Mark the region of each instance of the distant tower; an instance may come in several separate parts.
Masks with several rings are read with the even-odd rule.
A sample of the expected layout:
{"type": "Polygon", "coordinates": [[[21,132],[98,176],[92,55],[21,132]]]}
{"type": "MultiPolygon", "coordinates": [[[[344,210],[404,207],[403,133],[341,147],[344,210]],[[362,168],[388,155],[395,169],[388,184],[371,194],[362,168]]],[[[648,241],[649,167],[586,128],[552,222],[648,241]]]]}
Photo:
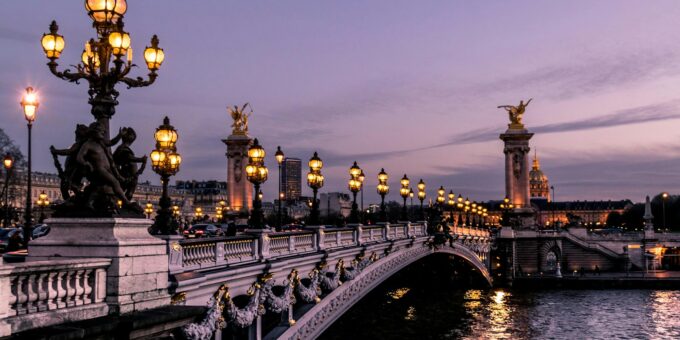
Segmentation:
{"type": "Polygon", "coordinates": [[[253,187],[247,179],[245,169],[248,163],[248,150],[253,140],[248,135],[248,119],[251,113],[246,114],[245,110],[249,104],[246,104],[240,108],[236,106],[228,109],[233,120],[232,129],[232,134],[226,139],[221,140],[227,145],[226,157],[227,155],[227,189],[228,203],[232,210],[236,212],[244,212],[248,213],[252,208],[253,192],[253,187]]]}
{"type": "Polygon", "coordinates": [[[281,192],[285,193],[284,199],[289,200],[299,200],[301,195],[302,182],[301,181],[301,171],[302,163],[300,159],[296,158],[285,158],[282,164],[282,171],[281,192]]]}
{"type": "Polygon", "coordinates": [[[551,201],[550,194],[550,189],[549,182],[547,177],[540,168],[540,163],[536,151],[534,156],[532,169],[529,173],[530,183],[530,198],[544,198],[549,202],[551,201]]]}

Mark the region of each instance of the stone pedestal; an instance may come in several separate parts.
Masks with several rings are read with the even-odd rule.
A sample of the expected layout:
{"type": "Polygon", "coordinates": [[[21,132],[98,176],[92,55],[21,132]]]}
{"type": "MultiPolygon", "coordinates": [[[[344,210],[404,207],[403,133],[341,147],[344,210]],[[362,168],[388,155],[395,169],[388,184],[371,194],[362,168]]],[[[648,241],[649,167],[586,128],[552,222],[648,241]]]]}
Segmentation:
{"type": "Polygon", "coordinates": [[[148,309],[170,304],[170,298],[168,291],[168,263],[167,242],[149,235],[148,228],[154,223],[149,219],[114,218],[56,218],[45,221],[51,228],[49,235],[30,242],[28,261],[73,258],[107,258],[113,260],[107,271],[106,298],[110,314],[119,314],[148,309]]]}
{"type": "Polygon", "coordinates": [[[236,212],[242,212],[249,213],[252,208],[253,192],[252,185],[247,181],[245,169],[248,163],[248,149],[252,141],[247,135],[239,135],[233,134],[226,139],[222,140],[227,146],[227,180],[228,198],[229,206],[236,212]]]}

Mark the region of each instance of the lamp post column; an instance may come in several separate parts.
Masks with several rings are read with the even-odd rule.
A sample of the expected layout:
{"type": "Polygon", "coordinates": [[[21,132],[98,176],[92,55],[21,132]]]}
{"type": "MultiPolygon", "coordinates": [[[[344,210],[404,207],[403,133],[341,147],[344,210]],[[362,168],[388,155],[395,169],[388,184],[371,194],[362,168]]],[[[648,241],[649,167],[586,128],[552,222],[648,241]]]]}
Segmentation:
{"type": "Polygon", "coordinates": [[[381,194],[380,216],[381,221],[383,222],[387,222],[385,200],[385,195],[383,194],[381,194]]]}
{"type": "Polygon", "coordinates": [[[27,247],[28,245],[32,231],[32,166],[31,162],[32,156],[32,124],[30,121],[27,125],[28,129],[28,148],[27,181],[27,185],[26,204],[23,230],[24,242],[27,247]]]}
{"type": "Polygon", "coordinates": [[[9,179],[9,170],[6,170],[5,181],[5,210],[4,223],[4,227],[9,227],[9,218],[10,214],[9,209],[9,185],[8,187],[9,179]]]}
{"type": "Polygon", "coordinates": [[[282,205],[283,193],[281,189],[282,175],[282,163],[279,162],[278,167],[278,178],[279,195],[278,202],[278,208],[277,215],[278,227],[281,228],[282,224],[282,205]]]}
{"type": "Polygon", "coordinates": [[[319,203],[317,199],[318,190],[317,188],[313,188],[313,196],[312,209],[310,219],[311,224],[314,225],[318,224],[319,210],[319,203]]]}
{"type": "Polygon", "coordinates": [[[255,228],[259,229],[263,229],[262,221],[261,202],[259,197],[260,187],[259,182],[254,184],[255,193],[253,203],[253,210],[252,223],[255,228]]]}

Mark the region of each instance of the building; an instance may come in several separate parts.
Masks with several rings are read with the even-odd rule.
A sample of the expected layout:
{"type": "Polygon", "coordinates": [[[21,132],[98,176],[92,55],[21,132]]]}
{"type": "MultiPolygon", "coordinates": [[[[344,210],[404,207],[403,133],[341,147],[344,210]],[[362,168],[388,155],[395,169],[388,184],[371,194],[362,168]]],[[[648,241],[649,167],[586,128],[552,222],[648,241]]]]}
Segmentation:
{"type": "Polygon", "coordinates": [[[201,208],[203,214],[208,216],[211,218],[215,218],[216,214],[216,207],[222,202],[228,204],[227,182],[212,180],[207,181],[177,181],[175,186],[178,192],[191,201],[191,209],[192,213],[196,208],[201,208]]]}
{"type": "Polygon", "coordinates": [[[537,154],[535,154],[533,161],[532,169],[529,174],[530,186],[530,196],[532,200],[536,198],[541,198],[545,199],[549,202],[551,201],[550,192],[550,187],[549,183],[548,178],[543,172],[540,168],[539,160],[537,154]]]}
{"type": "MultiPolygon", "coordinates": [[[[147,203],[151,203],[153,207],[153,212],[151,215],[152,219],[156,215],[159,205],[160,198],[162,194],[162,186],[160,185],[151,184],[150,182],[146,181],[147,182],[138,183],[136,190],[133,196],[133,200],[137,202],[143,208],[145,208],[147,203]]],[[[192,206],[193,208],[193,196],[187,195],[182,191],[178,190],[176,186],[168,185],[168,195],[170,196],[173,206],[179,206],[180,216],[183,217],[193,216],[192,206]]]]}
{"type": "Polygon", "coordinates": [[[299,200],[301,196],[302,182],[301,172],[302,162],[299,158],[285,158],[282,163],[281,184],[280,192],[284,193],[284,199],[291,201],[295,201],[299,200]]]}
{"type": "Polygon", "coordinates": [[[319,203],[320,215],[327,216],[336,214],[340,214],[345,217],[349,217],[351,211],[352,201],[349,194],[345,193],[335,192],[329,193],[321,193],[320,196],[319,203]]]}

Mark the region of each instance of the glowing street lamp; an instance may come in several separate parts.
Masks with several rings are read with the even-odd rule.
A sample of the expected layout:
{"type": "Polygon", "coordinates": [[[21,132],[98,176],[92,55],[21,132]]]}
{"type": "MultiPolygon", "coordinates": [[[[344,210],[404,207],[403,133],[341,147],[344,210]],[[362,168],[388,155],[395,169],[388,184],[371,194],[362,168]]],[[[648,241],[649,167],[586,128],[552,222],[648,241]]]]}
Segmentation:
{"type": "Polygon", "coordinates": [[[24,243],[27,247],[32,235],[32,155],[32,125],[36,118],[37,110],[39,106],[39,101],[37,93],[33,89],[32,87],[27,87],[25,92],[20,102],[24,112],[24,116],[27,122],[28,136],[27,186],[25,214],[24,218],[25,222],[23,228],[24,243]]]}
{"type": "Polygon", "coordinates": [[[151,216],[153,212],[153,204],[149,202],[150,203],[146,203],[144,210],[145,214],[146,214],[148,219],[151,219],[151,216]]]}
{"type": "Polygon", "coordinates": [[[43,190],[39,195],[38,199],[35,204],[39,207],[40,211],[40,215],[39,220],[41,224],[44,219],[44,208],[49,206],[50,204],[50,200],[49,202],[48,196],[43,190]]]}
{"type": "Polygon", "coordinates": [[[3,159],[3,165],[5,169],[5,180],[4,184],[5,200],[5,204],[4,206],[5,210],[4,223],[4,227],[8,228],[10,223],[9,195],[9,186],[10,172],[14,164],[14,160],[10,154],[6,154],[3,159]]]}
{"type": "Polygon", "coordinates": [[[264,219],[261,207],[262,205],[262,200],[260,194],[260,185],[266,181],[268,177],[268,170],[264,164],[264,160],[266,153],[264,149],[260,146],[257,137],[248,151],[249,162],[246,168],[247,179],[254,185],[254,190],[255,196],[253,202],[253,210],[251,216],[251,225],[257,229],[264,229],[264,219]]]}
{"type": "Polygon", "coordinates": [[[353,196],[352,210],[350,216],[350,223],[359,223],[358,206],[356,202],[357,194],[361,189],[364,184],[358,179],[362,172],[361,168],[359,168],[356,161],[352,165],[349,170],[350,178],[348,184],[348,189],[352,192],[353,196]]]}
{"type": "Polygon", "coordinates": [[[422,178],[420,180],[417,185],[418,193],[418,198],[420,201],[420,210],[421,218],[425,219],[424,218],[424,216],[423,203],[426,198],[426,193],[425,188],[426,190],[426,185],[422,178]]]}
{"type": "Polygon", "coordinates": [[[319,210],[319,203],[317,199],[318,189],[324,186],[324,176],[320,173],[323,166],[322,160],[318,157],[318,153],[314,152],[308,163],[310,169],[307,175],[307,183],[309,187],[313,190],[313,200],[311,201],[310,224],[318,224],[319,210]]]}
{"type": "Polygon", "coordinates": [[[177,224],[172,217],[172,212],[170,209],[172,202],[168,193],[168,188],[169,178],[178,172],[181,164],[182,158],[177,152],[176,143],[178,138],[178,134],[174,127],[170,124],[170,119],[166,116],[163,121],[163,124],[158,127],[154,135],[156,142],[156,148],[152,151],[150,155],[153,171],[160,175],[162,186],[162,194],[159,201],[159,208],[152,229],[153,234],[173,235],[177,235],[177,224]]]}
{"type": "Polygon", "coordinates": [[[408,221],[408,216],[407,203],[407,199],[409,195],[410,190],[409,185],[410,185],[410,181],[406,174],[405,173],[403,177],[400,181],[401,186],[400,191],[400,195],[403,199],[402,216],[402,220],[404,221],[408,221]]]}
{"type": "Polygon", "coordinates": [[[284,160],[285,156],[280,146],[277,146],[277,149],[275,153],[275,158],[278,164],[278,184],[279,190],[278,204],[277,217],[278,227],[281,227],[282,223],[282,201],[284,197],[284,191],[281,184],[282,182],[282,164],[284,160]]]}
{"type": "Polygon", "coordinates": [[[386,216],[385,197],[389,192],[389,186],[387,182],[389,178],[383,167],[378,175],[378,179],[377,192],[381,197],[380,214],[380,218],[382,222],[386,222],[386,216]]]}

